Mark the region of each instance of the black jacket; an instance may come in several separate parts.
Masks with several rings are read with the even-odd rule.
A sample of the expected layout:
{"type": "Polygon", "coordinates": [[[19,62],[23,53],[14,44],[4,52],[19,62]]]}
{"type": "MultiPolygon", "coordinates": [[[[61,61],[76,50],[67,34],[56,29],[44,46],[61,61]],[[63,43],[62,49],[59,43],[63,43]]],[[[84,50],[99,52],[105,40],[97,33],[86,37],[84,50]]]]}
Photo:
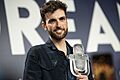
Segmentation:
{"type": "MultiPolygon", "coordinates": [[[[70,73],[69,66],[69,61],[62,51],[59,51],[54,45],[51,40],[48,40],[46,43],[46,44],[35,46],[30,49],[28,53],[26,58],[25,67],[24,71],[23,80],[76,80],[74,76],[70,73]]],[[[68,47],[66,48],[68,49],[67,52],[68,54],[72,54],[72,47],[66,42],[68,47]]],[[[89,80],[93,80],[92,75],[92,73],[90,73],[89,78],[89,80]]]]}

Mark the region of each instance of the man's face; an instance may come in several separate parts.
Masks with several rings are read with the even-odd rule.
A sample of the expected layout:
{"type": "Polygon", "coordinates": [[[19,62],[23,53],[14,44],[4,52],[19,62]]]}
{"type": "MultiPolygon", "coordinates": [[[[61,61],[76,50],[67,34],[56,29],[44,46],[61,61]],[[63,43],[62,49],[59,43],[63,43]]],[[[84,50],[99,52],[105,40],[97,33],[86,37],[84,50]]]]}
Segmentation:
{"type": "Polygon", "coordinates": [[[63,39],[63,37],[64,39],[67,34],[68,30],[68,28],[67,19],[65,13],[62,9],[57,9],[57,10],[53,12],[55,13],[47,13],[45,16],[46,20],[46,24],[44,25],[45,27],[48,31],[48,32],[52,39],[59,40],[63,39]]]}

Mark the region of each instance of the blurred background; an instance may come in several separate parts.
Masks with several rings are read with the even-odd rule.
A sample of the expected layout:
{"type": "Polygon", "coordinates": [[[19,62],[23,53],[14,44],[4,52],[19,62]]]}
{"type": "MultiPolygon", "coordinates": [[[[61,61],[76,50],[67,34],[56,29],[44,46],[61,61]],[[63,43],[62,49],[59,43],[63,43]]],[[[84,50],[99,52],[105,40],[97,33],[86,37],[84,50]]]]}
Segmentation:
{"type": "MultiPolygon", "coordinates": [[[[71,45],[71,46],[75,44],[76,43],[81,43],[84,45],[85,51],[90,57],[92,65],[93,75],[95,79],[96,80],[120,80],[120,0],[67,0],[61,0],[64,2],[69,5],[68,6],[68,20],[69,32],[66,38],[71,45]]],[[[37,45],[45,43],[48,39],[48,33],[41,28],[41,22],[40,9],[39,11],[40,6],[50,0],[0,0],[0,80],[22,80],[23,73],[26,56],[28,51],[31,46],[37,45]]]]}

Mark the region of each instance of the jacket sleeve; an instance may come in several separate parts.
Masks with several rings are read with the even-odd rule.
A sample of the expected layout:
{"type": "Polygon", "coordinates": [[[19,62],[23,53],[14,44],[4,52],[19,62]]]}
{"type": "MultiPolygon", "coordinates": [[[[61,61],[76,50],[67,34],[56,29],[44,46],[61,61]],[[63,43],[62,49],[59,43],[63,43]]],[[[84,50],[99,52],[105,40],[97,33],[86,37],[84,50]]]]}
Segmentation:
{"type": "Polygon", "coordinates": [[[39,57],[38,59],[39,56],[36,49],[35,48],[31,48],[28,52],[26,59],[24,71],[23,78],[23,80],[42,80],[41,77],[42,76],[41,69],[40,65],[38,64],[39,62],[39,57]]]}

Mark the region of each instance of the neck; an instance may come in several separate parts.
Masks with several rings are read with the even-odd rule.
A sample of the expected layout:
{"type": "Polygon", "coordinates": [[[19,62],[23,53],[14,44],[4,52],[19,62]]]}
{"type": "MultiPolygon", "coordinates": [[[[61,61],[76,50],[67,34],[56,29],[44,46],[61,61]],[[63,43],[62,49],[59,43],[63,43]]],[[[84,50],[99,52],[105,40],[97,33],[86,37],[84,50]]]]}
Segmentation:
{"type": "Polygon", "coordinates": [[[52,40],[54,44],[57,48],[58,50],[63,51],[66,56],[67,54],[67,50],[66,45],[65,38],[59,41],[53,40],[52,38],[52,40]]]}

